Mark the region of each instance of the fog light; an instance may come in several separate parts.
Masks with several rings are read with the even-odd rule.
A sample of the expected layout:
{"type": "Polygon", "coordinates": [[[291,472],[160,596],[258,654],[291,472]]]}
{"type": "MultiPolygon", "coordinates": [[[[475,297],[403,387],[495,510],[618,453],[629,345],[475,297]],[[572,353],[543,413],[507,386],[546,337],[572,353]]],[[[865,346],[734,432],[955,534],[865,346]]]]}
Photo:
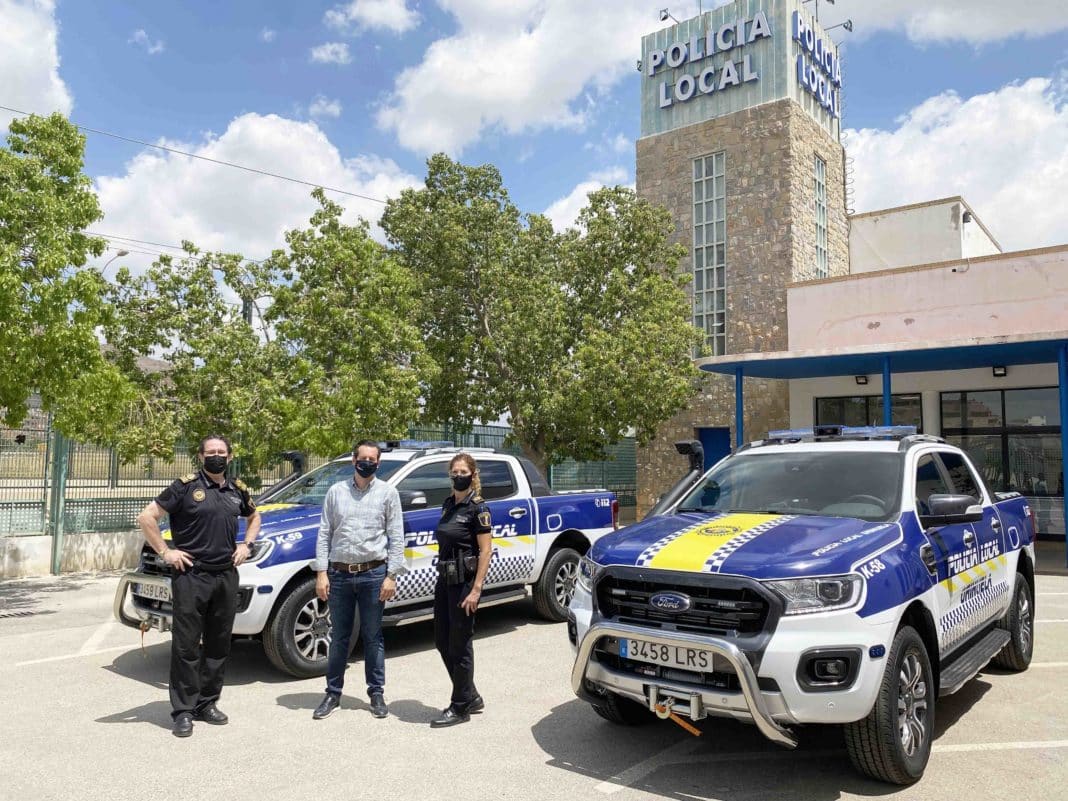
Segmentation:
{"type": "Polygon", "coordinates": [[[830,683],[840,683],[848,674],[848,661],[842,658],[830,658],[828,659],[817,659],[813,661],[813,672],[814,678],[818,681],[830,683]]]}

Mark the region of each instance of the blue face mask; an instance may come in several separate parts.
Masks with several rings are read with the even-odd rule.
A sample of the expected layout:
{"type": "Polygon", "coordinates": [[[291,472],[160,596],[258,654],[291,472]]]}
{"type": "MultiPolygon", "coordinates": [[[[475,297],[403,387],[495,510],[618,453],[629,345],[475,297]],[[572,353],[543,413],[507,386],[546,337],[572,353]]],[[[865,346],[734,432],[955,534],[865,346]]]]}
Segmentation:
{"type": "Polygon", "coordinates": [[[355,469],[357,474],[365,478],[372,476],[377,471],[378,467],[377,462],[369,460],[360,460],[356,462],[355,469]]]}

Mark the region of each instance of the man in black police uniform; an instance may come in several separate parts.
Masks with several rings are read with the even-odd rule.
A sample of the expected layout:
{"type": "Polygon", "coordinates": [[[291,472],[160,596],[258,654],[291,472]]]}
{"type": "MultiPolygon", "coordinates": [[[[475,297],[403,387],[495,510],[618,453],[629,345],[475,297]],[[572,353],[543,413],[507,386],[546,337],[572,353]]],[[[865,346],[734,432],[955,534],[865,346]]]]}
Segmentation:
{"type": "Polygon", "coordinates": [[[198,453],[204,468],[175,481],[144,509],[137,519],[148,545],[175,571],[171,584],[173,613],[170,689],[174,735],[184,738],[192,733],[194,719],[217,725],[226,724],[229,718],[216,707],[222,688],[226,660],[229,654],[238,593],[238,567],[249,557],[252,544],[260,531],[260,517],[248,488],[241,481],[228,479],[225,472],[233,454],[227,438],[212,434],[201,441],[198,453]],[[170,516],[171,547],[161,537],[159,522],[166,515],[170,516]],[[247,529],[242,543],[236,544],[237,516],[247,517],[247,529]]]}

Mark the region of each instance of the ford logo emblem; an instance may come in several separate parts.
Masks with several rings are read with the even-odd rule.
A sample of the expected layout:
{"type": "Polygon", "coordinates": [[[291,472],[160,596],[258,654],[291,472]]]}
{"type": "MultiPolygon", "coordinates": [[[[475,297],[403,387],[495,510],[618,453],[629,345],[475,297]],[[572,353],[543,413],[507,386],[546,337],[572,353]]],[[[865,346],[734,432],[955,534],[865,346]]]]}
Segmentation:
{"type": "Polygon", "coordinates": [[[653,608],[662,611],[677,613],[683,612],[689,610],[692,604],[690,597],[681,593],[670,591],[654,593],[649,600],[649,605],[653,608]]]}

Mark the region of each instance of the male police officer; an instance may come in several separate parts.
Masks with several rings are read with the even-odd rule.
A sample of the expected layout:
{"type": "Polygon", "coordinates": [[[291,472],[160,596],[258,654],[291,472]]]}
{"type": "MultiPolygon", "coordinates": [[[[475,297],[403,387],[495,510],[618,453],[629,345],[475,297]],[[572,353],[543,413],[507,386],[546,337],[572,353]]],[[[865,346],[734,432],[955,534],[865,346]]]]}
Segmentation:
{"type": "Polygon", "coordinates": [[[198,453],[204,468],[175,481],[143,509],[137,520],[147,542],[175,572],[171,584],[173,614],[170,689],[174,735],[187,738],[192,732],[194,719],[217,725],[225,724],[229,719],[215,706],[221,692],[236,610],[238,583],[237,567],[249,557],[252,544],[260,531],[260,517],[247,487],[241,481],[227,479],[226,471],[233,454],[227,438],[212,434],[201,441],[198,453]],[[161,537],[159,522],[165,514],[170,516],[172,548],[161,537]],[[248,518],[244,542],[236,544],[237,516],[248,518]]]}
{"type": "Polygon", "coordinates": [[[314,720],[325,718],[338,708],[343,687],[353,623],[358,609],[364,646],[365,677],[372,715],[377,718],[387,717],[388,709],[383,697],[385,676],[384,640],[382,630],[383,604],[395,595],[397,574],[405,572],[403,515],[397,489],[384,481],[375,479],[381,452],[378,444],[365,440],[358,443],[353,453],[355,473],[352,480],[336,483],[328,490],[323,503],[316,550],[317,596],[330,604],[331,630],[325,697],[313,713],[314,720]]]}

